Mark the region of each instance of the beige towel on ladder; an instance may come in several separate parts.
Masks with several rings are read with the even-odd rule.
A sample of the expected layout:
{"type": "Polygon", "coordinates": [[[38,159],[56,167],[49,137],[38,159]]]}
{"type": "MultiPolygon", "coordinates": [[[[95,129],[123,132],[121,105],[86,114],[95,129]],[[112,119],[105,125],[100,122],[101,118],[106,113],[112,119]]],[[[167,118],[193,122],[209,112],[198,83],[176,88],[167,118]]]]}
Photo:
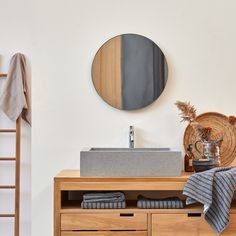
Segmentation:
{"type": "Polygon", "coordinates": [[[21,114],[23,119],[31,125],[31,89],[29,71],[27,67],[26,59],[24,55],[19,52],[12,57],[9,68],[7,79],[4,84],[3,91],[0,101],[0,105],[3,111],[11,120],[15,121],[21,114]]]}

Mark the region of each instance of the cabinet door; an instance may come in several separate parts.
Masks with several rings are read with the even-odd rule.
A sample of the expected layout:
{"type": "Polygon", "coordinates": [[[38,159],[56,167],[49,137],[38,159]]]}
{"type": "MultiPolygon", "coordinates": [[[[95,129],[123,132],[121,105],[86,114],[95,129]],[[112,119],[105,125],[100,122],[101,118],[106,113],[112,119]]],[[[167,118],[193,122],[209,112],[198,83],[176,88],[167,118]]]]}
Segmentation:
{"type": "Polygon", "coordinates": [[[154,214],[152,217],[152,236],[206,236],[214,236],[216,235],[212,229],[210,227],[204,220],[202,217],[201,213],[194,213],[190,214],[154,214]]]}

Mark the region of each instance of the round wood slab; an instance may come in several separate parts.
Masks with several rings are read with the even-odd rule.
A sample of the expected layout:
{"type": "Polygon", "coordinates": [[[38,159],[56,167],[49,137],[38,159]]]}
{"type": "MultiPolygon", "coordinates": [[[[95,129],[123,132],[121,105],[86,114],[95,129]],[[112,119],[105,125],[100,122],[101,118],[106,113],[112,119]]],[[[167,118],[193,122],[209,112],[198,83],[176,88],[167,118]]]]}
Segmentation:
{"type": "MultiPolygon", "coordinates": [[[[221,166],[229,166],[235,158],[236,156],[236,126],[231,125],[228,120],[228,117],[222,114],[214,112],[207,112],[209,113],[204,113],[198,116],[197,115],[196,121],[198,122],[203,126],[212,128],[211,135],[211,139],[214,140],[221,139],[219,138],[223,137],[223,141],[221,146],[220,148],[220,152],[221,166]]],[[[189,124],[185,130],[183,142],[185,151],[185,153],[188,145],[189,144],[193,144],[193,152],[194,156],[200,158],[200,157],[199,153],[195,150],[194,146],[195,142],[199,139],[196,135],[193,129],[189,124]]],[[[200,143],[199,146],[201,147],[200,143]]]]}

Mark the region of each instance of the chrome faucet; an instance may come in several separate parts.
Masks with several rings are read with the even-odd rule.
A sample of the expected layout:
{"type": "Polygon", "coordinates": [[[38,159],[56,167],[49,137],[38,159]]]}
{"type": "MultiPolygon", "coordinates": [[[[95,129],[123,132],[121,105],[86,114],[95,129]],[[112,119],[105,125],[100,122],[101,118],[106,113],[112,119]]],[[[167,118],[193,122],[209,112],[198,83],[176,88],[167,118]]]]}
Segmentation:
{"type": "Polygon", "coordinates": [[[129,148],[134,148],[134,126],[130,126],[129,133],[129,148]]]}

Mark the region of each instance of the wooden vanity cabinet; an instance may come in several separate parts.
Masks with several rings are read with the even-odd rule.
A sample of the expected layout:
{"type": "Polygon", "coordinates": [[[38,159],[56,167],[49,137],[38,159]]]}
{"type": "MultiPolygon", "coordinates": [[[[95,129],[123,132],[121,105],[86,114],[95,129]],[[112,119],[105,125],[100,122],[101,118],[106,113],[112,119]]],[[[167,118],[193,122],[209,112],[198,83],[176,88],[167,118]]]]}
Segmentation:
{"type": "MultiPolygon", "coordinates": [[[[179,191],[181,192],[190,174],[185,172],[179,177],[95,177],[80,177],[78,170],[64,170],[57,175],[54,179],[54,236],[213,236],[217,235],[203,218],[201,206],[192,206],[181,209],[139,209],[134,205],[127,203],[127,209],[80,209],[80,201],[70,201],[68,192],[78,191],[82,197],[83,192],[90,191],[133,191],[137,192],[150,191],[154,192],[163,190],[168,191],[179,191]]],[[[227,236],[236,236],[236,208],[233,204],[231,211],[230,223],[227,229],[220,235],[227,236]]]]}

